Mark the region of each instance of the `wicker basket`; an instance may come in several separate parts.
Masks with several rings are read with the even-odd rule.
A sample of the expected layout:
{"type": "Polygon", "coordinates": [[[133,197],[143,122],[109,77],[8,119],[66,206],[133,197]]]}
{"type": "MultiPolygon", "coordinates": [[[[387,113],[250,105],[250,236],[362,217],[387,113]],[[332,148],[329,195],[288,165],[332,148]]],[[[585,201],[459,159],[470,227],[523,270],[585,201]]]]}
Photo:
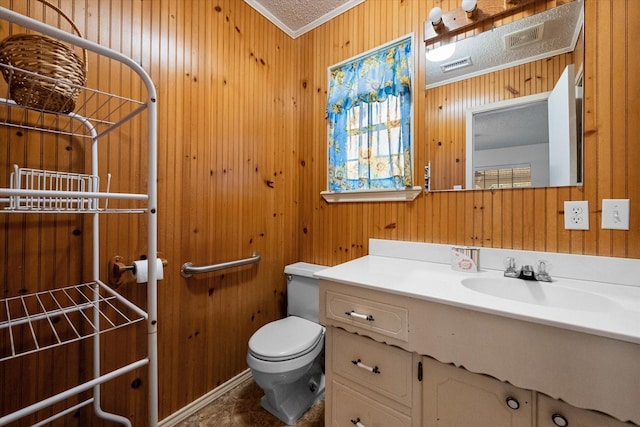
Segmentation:
{"type": "MultiPolygon", "coordinates": [[[[31,108],[61,113],[69,113],[75,109],[77,96],[86,82],[87,64],[87,53],[85,49],[83,59],[66,45],[49,37],[33,34],[17,34],[4,39],[0,44],[0,62],[10,67],[2,67],[2,74],[9,87],[9,95],[16,103],[31,108]]],[[[83,37],[75,24],[58,8],[44,0],[39,1],[55,10],[69,22],[78,35],[83,37]]]]}

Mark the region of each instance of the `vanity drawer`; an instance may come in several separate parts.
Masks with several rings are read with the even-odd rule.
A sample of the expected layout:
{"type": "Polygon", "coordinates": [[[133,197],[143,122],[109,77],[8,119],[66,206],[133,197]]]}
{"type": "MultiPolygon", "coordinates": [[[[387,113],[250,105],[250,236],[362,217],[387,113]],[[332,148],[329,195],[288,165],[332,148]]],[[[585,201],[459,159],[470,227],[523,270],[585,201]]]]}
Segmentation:
{"type": "Polygon", "coordinates": [[[359,393],[334,380],[331,385],[332,393],[333,408],[330,425],[334,427],[352,427],[357,424],[364,427],[383,426],[411,427],[411,418],[371,399],[364,395],[359,393]]]}
{"type": "Polygon", "coordinates": [[[327,290],[326,292],[325,315],[328,320],[334,320],[333,325],[348,325],[355,326],[364,331],[370,331],[402,341],[408,342],[408,326],[409,312],[407,308],[375,301],[370,299],[349,295],[327,290]]]}
{"type": "Polygon", "coordinates": [[[333,373],[359,384],[374,392],[410,407],[412,403],[412,354],[396,347],[386,345],[365,337],[350,333],[338,328],[332,327],[328,331],[331,336],[331,343],[330,347],[332,368],[333,373]]]}

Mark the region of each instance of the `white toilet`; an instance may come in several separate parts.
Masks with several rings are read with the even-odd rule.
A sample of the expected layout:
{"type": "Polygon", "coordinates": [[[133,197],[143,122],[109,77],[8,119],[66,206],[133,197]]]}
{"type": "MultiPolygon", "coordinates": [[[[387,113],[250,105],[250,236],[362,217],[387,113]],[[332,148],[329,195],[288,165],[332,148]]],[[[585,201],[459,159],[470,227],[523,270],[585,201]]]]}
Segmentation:
{"type": "Polygon", "coordinates": [[[319,324],[319,281],[312,274],[328,267],[299,262],[286,266],[284,272],[287,276],[287,317],[267,324],[254,333],[250,339],[247,361],[255,381],[266,392],[261,401],[262,407],[288,425],[294,424],[313,404],[317,399],[324,397],[325,381],[323,370],[324,342],[325,328],[319,324]]]}

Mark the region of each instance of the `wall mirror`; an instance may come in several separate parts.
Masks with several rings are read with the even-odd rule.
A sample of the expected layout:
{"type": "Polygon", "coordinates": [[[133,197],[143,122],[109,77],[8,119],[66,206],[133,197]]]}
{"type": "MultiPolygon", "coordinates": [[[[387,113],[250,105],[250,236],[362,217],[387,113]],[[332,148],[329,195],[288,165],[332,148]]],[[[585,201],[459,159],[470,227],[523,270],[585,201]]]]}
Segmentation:
{"type": "Polygon", "coordinates": [[[426,84],[428,105],[426,115],[428,160],[431,164],[431,190],[449,190],[483,188],[539,187],[574,185],[582,183],[582,71],[584,59],[583,14],[583,0],[575,0],[452,43],[427,46],[426,84]],[[561,103],[563,111],[562,115],[555,111],[561,103]],[[549,96],[554,105],[549,112],[549,96]]]}

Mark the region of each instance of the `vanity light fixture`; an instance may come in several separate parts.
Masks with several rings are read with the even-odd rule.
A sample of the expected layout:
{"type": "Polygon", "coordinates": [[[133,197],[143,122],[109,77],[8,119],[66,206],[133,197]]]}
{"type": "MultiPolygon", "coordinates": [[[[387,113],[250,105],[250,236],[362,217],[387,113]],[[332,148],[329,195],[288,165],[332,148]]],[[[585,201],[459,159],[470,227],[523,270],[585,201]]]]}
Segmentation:
{"type": "Polygon", "coordinates": [[[461,5],[462,9],[466,12],[467,18],[472,18],[475,13],[477,9],[477,0],[462,0],[462,4],[461,5]]]}
{"type": "Polygon", "coordinates": [[[442,10],[441,8],[436,6],[437,7],[433,7],[429,13],[429,19],[433,27],[436,32],[442,28],[444,26],[442,18],[442,10]]]}

